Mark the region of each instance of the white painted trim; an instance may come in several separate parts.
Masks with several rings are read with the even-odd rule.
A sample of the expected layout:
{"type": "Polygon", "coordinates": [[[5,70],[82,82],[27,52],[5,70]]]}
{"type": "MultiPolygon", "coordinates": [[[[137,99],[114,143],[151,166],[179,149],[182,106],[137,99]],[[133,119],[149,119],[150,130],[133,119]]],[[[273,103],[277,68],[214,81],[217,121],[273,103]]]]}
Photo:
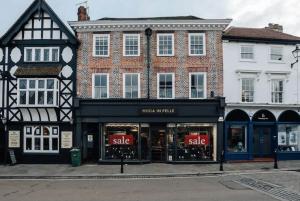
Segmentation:
{"type": "Polygon", "coordinates": [[[110,34],[93,34],[93,57],[109,57],[110,55],[110,34]],[[107,37],[108,47],[108,54],[106,55],[96,55],[95,45],[96,43],[96,37],[107,37]]]}
{"type": "Polygon", "coordinates": [[[123,98],[125,98],[125,76],[128,75],[138,75],[138,98],[140,98],[140,73],[123,73],[123,98]]]}
{"type": "Polygon", "coordinates": [[[189,99],[206,99],[207,97],[207,73],[205,72],[190,72],[189,75],[189,99]],[[192,98],[191,95],[191,80],[192,82],[191,77],[193,75],[203,75],[204,79],[203,77],[204,86],[203,84],[204,88],[204,97],[200,98],[192,98]]]}
{"type": "Polygon", "coordinates": [[[157,39],[156,37],[157,41],[157,49],[156,47],[157,51],[157,56],[166,57],[170,56],[174,56],[175,55],[174,40],[174,33],[157,33],[157,39]],[[172,54],[160,54],[159,51],[159,36],[165,36],[163,35],[167,36],[165,35],[171,35],[172,37],[172,54]]]}
{"type": "Polygon", "coordinates": [[[157,99],[175,99],[175,73],[157,73],[157,99]],[[159,78],[161,74],[171,74],[172,76],[172,98],[160,98],[159,95],[159,78]]]}
{"type": "Polygon", "coordinates": [[[255,60],[256,56],[255,53],[256,55],[255,49],[255,45],[249,44],[240,44],[239,56],[239,60],[242,62],[256,62],[255,60]],[[252,47],[253,51],[253,59],[243,59],[242,56],[242,47],[252,47]]]}
{"type": "Polygon", "coordinates": [[[42,62],[47,63],[60,62],[60,48],[58,47],[24,47],[24,56],[23,61],[26,63],[44,63],[42,62]],[[41,61],[35,61],[35,50],[37,49],[41,49],[41,61]],[[58,51],[58,61],[52,61],[52,57],[53,49],[57,49],[58,51]],[[32,49],[32,61],[26,61],[27,57],[27,52],[26,50],[28,49],[32,49]],[[49,49],[49,61],[44,61],[44,51],[45,49],[49,49]]]}
{"type": "Polygon", "coordinates": [[[107,87],[106,85],[107,89],[107,97],[105,98],[101,98],[100,96],[100,99],[105,99],[109,98],[109,85],[110,87],[109,80],[109,73],[93,73],[92,76],[92,98],[95,99],[96,99],[95,96],[95,76],[98,75],[105,75],[107,79],[107,87]]]}
{"type": "Polygon", "coordinates": [[[123,34],[123,56],[128,57],[133,57],[140,56],[140,34],[123,34]],[[138,54],[136,55],[126,55],[126,48],[125,50],[126,46],[126,36],[137,36],[138,38],[138,54]]]}
{"type": "Polygon", "coordinates": [[[189,56],[206,56],[206,38],[205,33],[189,33],[188,36],[188,42],[189,56]],[[203,38],[203,53],[201,54],[191,54],[191,36],[202,36],[203,38]]]}

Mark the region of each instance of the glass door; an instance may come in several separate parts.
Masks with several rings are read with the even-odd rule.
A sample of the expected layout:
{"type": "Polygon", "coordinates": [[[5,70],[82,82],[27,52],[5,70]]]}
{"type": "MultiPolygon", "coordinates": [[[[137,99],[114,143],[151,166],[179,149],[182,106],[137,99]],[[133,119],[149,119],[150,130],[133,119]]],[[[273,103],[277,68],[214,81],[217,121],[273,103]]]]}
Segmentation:
{"type": "Polygon", "coordinates": [[[151,135],[152,155],[152,162],[165,162],[166,160],[166,127],[152,127],[151,130],[151,135]]]}

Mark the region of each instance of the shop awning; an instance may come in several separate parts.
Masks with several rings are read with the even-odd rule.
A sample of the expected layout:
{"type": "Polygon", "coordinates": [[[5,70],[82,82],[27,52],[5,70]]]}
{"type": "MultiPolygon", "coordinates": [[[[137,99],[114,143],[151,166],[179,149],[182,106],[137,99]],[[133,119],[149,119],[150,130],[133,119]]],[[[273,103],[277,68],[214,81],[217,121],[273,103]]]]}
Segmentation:
{"type": "Polygon", "coordinates": [[[45,67],[40,66],[38,67],[18,67],[18,68],[14,74],[17,77],[56,77],[58,76],[62,69],[62,67],[60,66],[45,66],[45,67]]]}

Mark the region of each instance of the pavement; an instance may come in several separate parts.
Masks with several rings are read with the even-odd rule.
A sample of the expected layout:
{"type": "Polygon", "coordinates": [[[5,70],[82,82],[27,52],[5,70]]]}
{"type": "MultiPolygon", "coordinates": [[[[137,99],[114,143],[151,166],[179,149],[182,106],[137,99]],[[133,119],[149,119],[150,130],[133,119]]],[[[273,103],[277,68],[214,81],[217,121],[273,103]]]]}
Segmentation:
{"type": "MultiPolygon", "coordinates": [[[[230,173],[249,173],[266,171],[274,171],[273,166],[274,162],[246,162],[240,163],[232,162],[230,163],[224,163],[224,171],[219,171],[221,165],[217,164],[168,164],[162,163],[140,164],[128,164],[124,166],[124,174],[120,174],[120,165],[109,165],[85,164],[78,167],[73,167],[68,164],[18,164],[14,166],[0,166],[0,179],[30,179],[65,178],[75,179],[78,178],[95,178],[99,179],[104,178],[111,178],[118,177],[116,178],[141,177],[185,177],[209,175],[220,175],[230,173]]],[[[300,160],[292,160],[288,161],[278,161],[279,171],[287,170],[296,170],[300,171],[300,160]]]]}

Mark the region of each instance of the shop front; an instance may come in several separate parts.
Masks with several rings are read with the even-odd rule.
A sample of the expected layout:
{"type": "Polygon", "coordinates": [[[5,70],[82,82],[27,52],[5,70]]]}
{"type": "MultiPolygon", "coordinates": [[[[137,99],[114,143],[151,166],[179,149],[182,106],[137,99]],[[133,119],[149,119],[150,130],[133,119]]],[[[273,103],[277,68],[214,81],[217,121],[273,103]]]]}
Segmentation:
{"type": "Polygon", "coordinates": [[[222,147],[224,98],[215,98],[217,99],[197,100],[108,100],[76,100],[76,133],[81,133],[76,140],[77,145],[81,147],[84,161],[97,161],[101,163],[119,163],[122,156],[126,162],[144,163],[151,162],[176,163],[215,162],[219,159],[222,147]]]}

